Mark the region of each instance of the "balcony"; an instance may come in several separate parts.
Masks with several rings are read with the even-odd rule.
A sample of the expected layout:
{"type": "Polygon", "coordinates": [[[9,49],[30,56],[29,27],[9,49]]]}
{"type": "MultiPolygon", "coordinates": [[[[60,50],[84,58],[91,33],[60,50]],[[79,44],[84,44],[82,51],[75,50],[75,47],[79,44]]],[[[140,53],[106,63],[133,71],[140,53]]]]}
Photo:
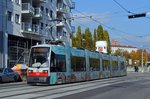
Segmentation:
{"type": "Polygon", "coordinates": [[[46,0],[39,0],[40,2],[45,3],[48,1],[46,0]]]}
{"type": "Polygon", "coordinates": [[[21,26],[22,32],[22,33],[29,34],[40,35],[40,26],[36,24],[32,24],[27,22],[22,22],[22,28],[21,26]]]}
{"type": "Polygon", "coordinates": [[[57,7],[56,11],[62,13],[66,13],[67,11],[66,7],[64,7],[66,6],[61,3],[57,3],[57,7]]]}
{"type": "Polygon", "coordinates": [[[29,16],[34,15],[34,9],[30,3],[22,3],[22,11],[21,11],[23,15],[29,16]]]}
{"type": "Polygon", "coordinates": [[[72,2],[71,9],[75,9],[75,2],[72,2]]]}
{"type": "Polygon", "coordinates": [[[63,27],[64,25],[64,23],[59,21],[58,21],[56,25],[58,27],[63,27]]]}
{"type": "Polygon", "coordinates": [[[42,12],[40,8],[35,8],[34,15],[35,18],[41,18],[42,16],[42,12]]]}
{"type": "Polygon", "coordinates": [[[67,37],[65,36],[60,36],[57,38],[61,41],[66,41],[67,37]]]}
{"type": "Polygon", "coordinates": [[[46,0],[32,0],[34,4],[37,3],[46,3],[48,1],[46,0]]]}
{"type": "Polygon", "coordinates": [[[56,11],[62,13],[66,13],[68,11],[64,8],[57,8],[56,11]]]}

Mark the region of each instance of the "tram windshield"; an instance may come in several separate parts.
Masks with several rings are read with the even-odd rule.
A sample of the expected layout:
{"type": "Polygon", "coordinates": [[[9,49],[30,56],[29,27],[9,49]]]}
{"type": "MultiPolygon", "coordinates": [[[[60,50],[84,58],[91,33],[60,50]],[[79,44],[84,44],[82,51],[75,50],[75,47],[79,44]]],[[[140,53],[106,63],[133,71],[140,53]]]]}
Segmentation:
{"type": "Polygon", "coordinates": [[[29,62],[29,67],[38,68],[42,68],[50,66],[48,65],[49,61],[48,62],[49,52],[50,48],[46,47],[35,47],[31,49],[30,57],[29,62]]]}

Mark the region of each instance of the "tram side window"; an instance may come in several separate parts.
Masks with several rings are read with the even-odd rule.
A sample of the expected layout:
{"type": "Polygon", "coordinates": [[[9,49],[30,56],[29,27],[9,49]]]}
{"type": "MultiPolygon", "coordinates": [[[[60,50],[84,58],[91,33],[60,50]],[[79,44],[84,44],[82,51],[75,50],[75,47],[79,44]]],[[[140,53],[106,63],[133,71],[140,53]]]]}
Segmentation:
{"type": "Polygon", "coordinates": [[[99,63],[99,59],[90,58],[90,71],[99,71],[100,69],[99,63]]]}
{"type": "Polygon", "coordinates": [[[108,60],[102,60],[102,67],[103,71],[106,70],[110,70],[110,61],[108,60]]]}
{"type": "Polygon", "coordinates": [[[118,65],[117,61],[112,61],[112,70],[118,70],[118,65]]]}
{"type": "Polygon", "coordinates": [[[125,67],[125,63],[123,62],[121,62],[120,67],[120,68],[122,71],[125,67]]]}
{"type": "Polygon", "coordinates": [[[63,55],[55,54],[53,51],[51,55],[50,69],[51,72],[66,72],[66,60],[65,55],[63,55]]]}
{"type": "Polygon", "coordinates": [[[72,56],[71,59],[71,68],[73,72],[84,71],[86,71],[86,68],[85,57],[80,57],[72,56]]]}

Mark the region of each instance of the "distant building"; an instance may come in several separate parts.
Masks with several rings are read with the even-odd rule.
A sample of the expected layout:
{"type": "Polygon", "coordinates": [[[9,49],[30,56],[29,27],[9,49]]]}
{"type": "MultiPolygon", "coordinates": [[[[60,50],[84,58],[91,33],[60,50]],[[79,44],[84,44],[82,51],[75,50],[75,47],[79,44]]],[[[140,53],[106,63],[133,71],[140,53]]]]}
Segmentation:
{"type": "Polygon", "coordinates": [[[115,54],[116,50],[120,49],[120,50],[129,52],[129,53],[133,51],[137,51],[139,49],[136,47],[125,45],[120,45],[118,41],[114,40],[112,40],[111,49],[113,54],[114,52],[115,54]]]}
{"type": "Polygon", "coordinates": [[[110,45],[119,45],[119,42],[115,40],[112,40],[112,44],[110,45]]]}

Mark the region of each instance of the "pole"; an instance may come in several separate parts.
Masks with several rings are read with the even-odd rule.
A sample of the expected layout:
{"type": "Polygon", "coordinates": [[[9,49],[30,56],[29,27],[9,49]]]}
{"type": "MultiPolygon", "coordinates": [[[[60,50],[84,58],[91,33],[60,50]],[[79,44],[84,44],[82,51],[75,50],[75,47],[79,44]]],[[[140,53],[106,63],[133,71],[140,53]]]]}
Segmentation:
{"type": "Polygon", "coordinates": [[[143,48],[142,50],[142,60],[141,64],[142,68],[141,72],[144,72],[143,61],[143,48]]]}

